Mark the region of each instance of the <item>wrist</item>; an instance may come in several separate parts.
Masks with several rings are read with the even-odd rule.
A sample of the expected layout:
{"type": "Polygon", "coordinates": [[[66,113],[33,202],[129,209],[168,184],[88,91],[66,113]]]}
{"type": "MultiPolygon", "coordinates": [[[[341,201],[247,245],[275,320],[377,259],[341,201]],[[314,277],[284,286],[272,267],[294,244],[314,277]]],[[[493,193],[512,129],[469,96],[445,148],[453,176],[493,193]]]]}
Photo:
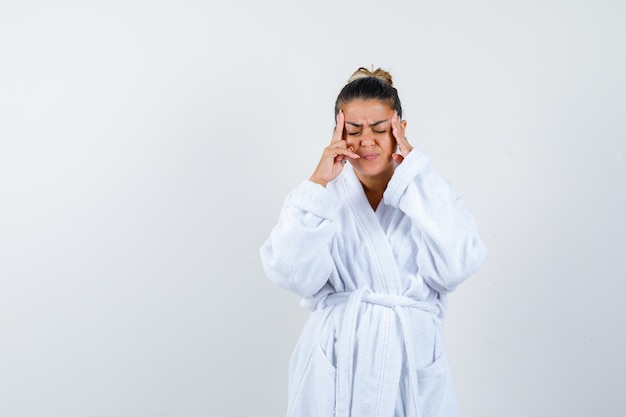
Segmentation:
{"type": "Polygon", "coordinates": [[[312,182],[316,183],[325,187],[327,186],[328,182],[313,175],[308,179],[312,182]]]}

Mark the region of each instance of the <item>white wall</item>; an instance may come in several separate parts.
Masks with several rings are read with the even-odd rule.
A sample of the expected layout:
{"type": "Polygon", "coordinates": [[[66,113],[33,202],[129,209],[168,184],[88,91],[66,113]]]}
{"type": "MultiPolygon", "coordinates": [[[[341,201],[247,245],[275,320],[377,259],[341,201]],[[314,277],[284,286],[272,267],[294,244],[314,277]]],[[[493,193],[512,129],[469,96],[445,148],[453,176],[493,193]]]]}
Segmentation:
{"type": "Polygon", "coordinates": [[[621,391],[624,360],[626,193],[626,5],[619,1],[438,1],[262,2],[147,1],[25,1],[0,4],[0,416],[146,416],[284,416],[289,355],[307,314],[294,296],[272,286],[263,275],[257,250],[272,228],[286,192],[310,175],[332,132],[334,98],[353,69],[372,64],[391,70],[401,95],[411,141],[431,155],[437,168],[466,196],[492,254],[481,270],[452,296],[445,328],[463,415],[483,417],[621,415],[626,411],[621,391]]]}

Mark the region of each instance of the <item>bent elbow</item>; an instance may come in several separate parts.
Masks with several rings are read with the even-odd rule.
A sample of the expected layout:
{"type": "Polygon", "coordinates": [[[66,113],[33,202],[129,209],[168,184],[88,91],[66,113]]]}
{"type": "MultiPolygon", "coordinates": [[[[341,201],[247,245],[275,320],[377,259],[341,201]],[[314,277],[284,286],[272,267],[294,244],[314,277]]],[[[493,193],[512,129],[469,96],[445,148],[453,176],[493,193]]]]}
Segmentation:
{"type": "Polygon", "coordinates": [[[276,256],[265,246],[261,248],[261,257],[264,270],[267,277],[274,285],[287,290],[297,295],[305,298],[316,294],[328,280],[329,273],[324,274],[319,268],[312,268],[308,265],[301,262],[291,260],[287,257],[276,256]]]}
{"type": "Polygon", "coordinates": [[[483,242],[478,238],[474,237],[471,243],[465,245],[459,250],[458,255],[452,258],[441,256],[437,256],[437,261],[433,260],[433,264],[436,268],[430,275],[429,281],[432,287],[443,293],[448,293],[453,291],[462,283],[475,273],[488,256],[489,250],[483,242]]]}

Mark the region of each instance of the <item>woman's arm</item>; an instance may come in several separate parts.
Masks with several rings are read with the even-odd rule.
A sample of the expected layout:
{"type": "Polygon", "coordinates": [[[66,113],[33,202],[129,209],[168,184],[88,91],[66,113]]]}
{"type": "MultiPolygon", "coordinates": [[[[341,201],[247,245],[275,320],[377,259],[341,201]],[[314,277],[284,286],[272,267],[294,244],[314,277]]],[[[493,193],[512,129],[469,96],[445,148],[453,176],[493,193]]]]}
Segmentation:
{"type": "Polygon", "coordinates": [[[488,250],[480,238],[475,220],[461,197],[448,181],[439,175],[433,168],[429,158],[418,149],[413,149],[396,169],[384,195],[384,202],[401,210],[411,219],[411,233],[418,245],[417,262],[419,272],[430,286],[441,292],[450,292],[477,270],[488,254],[488,250]]]}
{"type": "Polygon", "coordinates": [[[411,219],[411,233],[418,246],[417,261],[419,272],[430,286],[440,292],[450,292],[477,270],[488,254],[488,250],[479,237],[476,221],[461,197],[451,184],[438,174],[434,169],[429,158],[421,151],[412,147],[408,142],[404,134],[404,127],[395,116],[393,122],[393,132],[402,154],[393,158],[399,163],[388,185],[383,198],[385,203],[397,207],[411,219]]]}
{"type": "Polygon", "coordinates": [[[327,281],[335,267],[330,252],[331,242],[336,229],[336,220],[340,206],[340,200],[324,187],[311,181],[305,181],[288,195],[281,211],[279,222],[273,229],[269,238],[260,249],[262,262],[268,278],[275,284],[291,291],[303,297],[310,297],[320,290],[327,281]]]}
{"type": "Polygon", "coordinates": [[[344,165],[349,158],[358,159],[358,155],[348,148],[343,136],[344,128],[344,116],[341,110],[336,116],[336,124],[331,142],[323,151],[320,161],[309,181],[306,181],[290,193],[283,206],[278,224],[272,231],[269,239],[261,248],[261,255],[265,272],[272,282],[305,298],[316,294],[328,280],[334,268],[334,264],[330,252],[331,241],[336,229],[336,221],[341,204],[338,198],[325,188],[327,184],[335,179],[343,170],[344,165]]]}

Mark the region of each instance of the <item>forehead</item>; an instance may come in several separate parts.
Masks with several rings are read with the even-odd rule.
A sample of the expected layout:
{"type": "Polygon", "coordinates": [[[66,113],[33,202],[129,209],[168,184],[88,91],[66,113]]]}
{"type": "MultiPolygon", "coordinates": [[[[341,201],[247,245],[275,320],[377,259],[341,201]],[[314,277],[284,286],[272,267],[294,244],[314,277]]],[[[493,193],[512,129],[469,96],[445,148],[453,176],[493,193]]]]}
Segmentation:
{"type": "Polygon", "coordinates": [[[387,103],[375,99],[371,100],[354,100],[347,103],[342,106],[346,122],[350,122],[362,124],[368,124],[377,122],[383,120],[390,119],[393,114],[393,108],[387,103]]]}

